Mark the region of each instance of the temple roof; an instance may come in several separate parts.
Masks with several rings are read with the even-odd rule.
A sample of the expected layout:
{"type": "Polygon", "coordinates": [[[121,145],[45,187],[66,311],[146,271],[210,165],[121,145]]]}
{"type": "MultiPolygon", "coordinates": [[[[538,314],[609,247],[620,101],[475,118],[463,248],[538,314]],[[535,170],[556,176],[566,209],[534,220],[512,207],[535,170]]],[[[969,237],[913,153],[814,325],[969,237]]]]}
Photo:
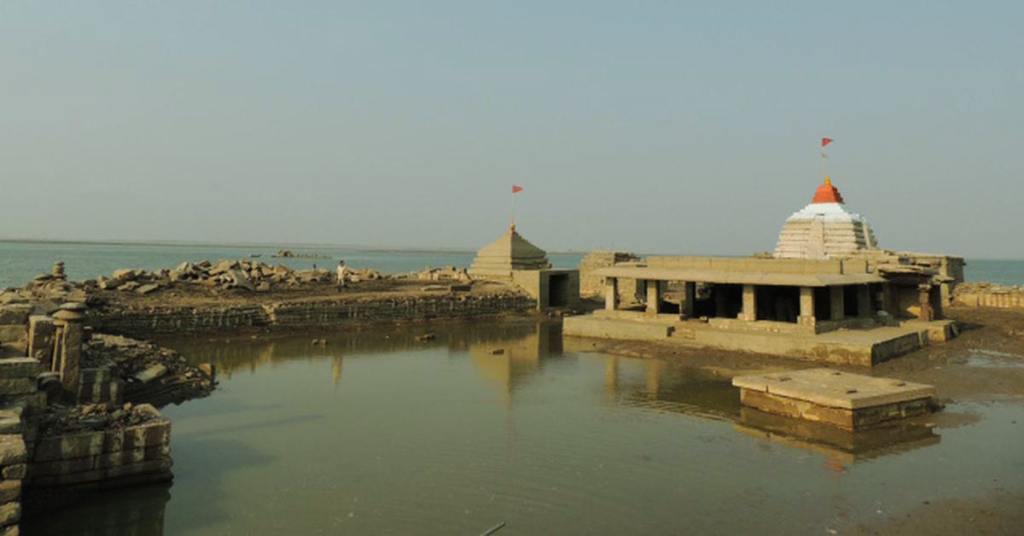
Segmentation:
{"type": "Polygon", "coordinates": [[[479,250],[469,271],[470,275],[511,278],[511,270],[537,270],[549,268],[546,252],[531,243],[520,235],[513,224],[503,236],[490,244],[479,250]]]}
{"type": "Polygon", "coordinates": [[[830,179],[826,177],[823,184],[818,187],[811,203],[789,217],[781,230],[774,257],[783,258],[837,258],[846,257],[859,251],[877,248],[874,236],[869,224],[861,215],[847,210],[842,195],[832,183],[830,179]]]}
{"type": "Polygon", "coordinates": [[[812,201],[812,203],[834,203],[843,204],[844,202],[842,196],[836,187],[831,182],[830,178],[826,177],[824,183],[818,188],[812,201]]]}

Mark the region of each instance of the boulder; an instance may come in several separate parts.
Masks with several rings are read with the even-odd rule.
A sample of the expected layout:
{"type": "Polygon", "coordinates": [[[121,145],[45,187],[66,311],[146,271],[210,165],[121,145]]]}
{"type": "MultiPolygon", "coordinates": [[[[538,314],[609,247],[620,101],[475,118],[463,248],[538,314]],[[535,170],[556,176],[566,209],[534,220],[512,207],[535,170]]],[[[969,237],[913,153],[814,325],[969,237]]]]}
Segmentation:
{"type": "Polygon", "coordinates": [[[244,288],[251,291],[255,291],[256,288],[248,277],[244,273],[239,270],[233,270],[235,269],[227,271],[225,275],[227,276],[229,288],[238,288],[236,287],[244,288]]]}
{"type": "Polygon", "coordinates": [[[136,289],[135,292],[140,295],[146,295],[155,291],[159,289],[160,285],[152,283],[150,284],[143,285],[136,289]]]}
{"type": "Polygon", "coordinates": [[[112,279],[118,281],[122,282],[134,280],[137,276],[137,271],[130,269],[119,269],[114,271],[112,275],[112,279]]]}

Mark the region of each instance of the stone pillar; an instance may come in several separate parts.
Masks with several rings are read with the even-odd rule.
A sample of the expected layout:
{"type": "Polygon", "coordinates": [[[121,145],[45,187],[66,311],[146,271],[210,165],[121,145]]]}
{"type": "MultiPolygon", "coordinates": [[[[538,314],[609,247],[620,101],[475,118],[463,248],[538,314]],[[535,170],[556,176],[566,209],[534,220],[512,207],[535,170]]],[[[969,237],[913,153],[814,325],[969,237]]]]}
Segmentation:
{"type": "Polygon", "coordinates": [[[34,315],[29,318],[28,343],[28,356],[39,360],[43,367],[43,371],[54,371],[52,359],[54,350],[55,334],[56,328],[52,317],[40,315],[34,315]]]}
{"type": "Polygon", "coordinates": [[[696,286],[696,282],[684,282],[684,295],[680,310],[682,318],[693,318],[695,314],[696,286]]]}
{"type": "Polygon", "coordinates": [[[617,308],[618,296],[618,282],[617,278],[609,277],[605,279],[605,309],[609,311],[613,311],[617,308]]]}
{"type": "Polygon", "coordinates": [[[845,315],[845,296],[844,287],[840,286],[829,287],[830,295],[830,312],[831,320],[842,320],[845,315]]]}
{"type": "Polygon", "coordinates": [[[883,286],[882,299],[883,309],[894,319],[899,319],[901,315],[900,315],[899,310],[898,297],[896,293],[896,289],[893,283],[884,283],[883,286]]]}
{"type": "Polygon", "coordinates": [[[79,384],[80,364],[84,334],[85,304],[79,303],[65,303],[54,315],[54,324],[56,328],[56,338],[55,351],[52,357],[55,371],[59,373],[61,383],[64,390],[72,396],[77,396],[79,384]]]}
{"type": "Polygon", "coordinates": [[[660,309],[661,295],[662,286],[660,281],[654,280],[648,280],[646,283],[646,300],[647,304],[646,311],[649,314],[655,315],[659,313],[660,309]]]}
{"type": "Polygon", "coordinates": [[[816,325],[814,287],[800,287],[800,311],[798,319],[798,324],[803,325],[812,326],[816,325]]]}
{"type": "Polygon", "coordinates": [[[934,320],[934,312],[931,303],[931,291],[932,289],[930,284],[919,285],[919,307],[920,309],[918,319],[925,322],[929,322],[934,320]]]}
{"type": "Polygon", "coordinates": [[[752,322],[757,320],[756,286],[747,284],[743,285],[742,298],[742,311],[739,316],[739,319],[752,322]]]}
{"type": "Polygon", "coordinates": [[[857,289],[857,312],[859,317],[864,318],[871,318],[873,315],[870,285],[859,285],[857,289]]]}

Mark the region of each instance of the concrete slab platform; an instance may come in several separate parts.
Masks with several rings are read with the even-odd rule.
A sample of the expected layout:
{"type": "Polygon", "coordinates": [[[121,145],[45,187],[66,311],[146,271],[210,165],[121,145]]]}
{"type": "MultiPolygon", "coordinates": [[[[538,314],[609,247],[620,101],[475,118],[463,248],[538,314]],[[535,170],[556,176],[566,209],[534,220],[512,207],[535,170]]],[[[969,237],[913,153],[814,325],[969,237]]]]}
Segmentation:
{"type": "Polygon", "coordinates": [[[781,373],[740,376],[733,379],[733,385],[740,388],[741,403],[745,406],[782,416],[819,422],[854,431],[929,412],[935,392],[934,386],[848,373],[824,368],[781,373]]]}
{"type": "Polygon", "coordinates": [[[790,372],[735,377],[732,384],[737,387],[815,403],[823,406],[847,409],[857,409],[933,397],[935,393],[934,386],[849,373],[827,368],[819,368],[790,372]]]}

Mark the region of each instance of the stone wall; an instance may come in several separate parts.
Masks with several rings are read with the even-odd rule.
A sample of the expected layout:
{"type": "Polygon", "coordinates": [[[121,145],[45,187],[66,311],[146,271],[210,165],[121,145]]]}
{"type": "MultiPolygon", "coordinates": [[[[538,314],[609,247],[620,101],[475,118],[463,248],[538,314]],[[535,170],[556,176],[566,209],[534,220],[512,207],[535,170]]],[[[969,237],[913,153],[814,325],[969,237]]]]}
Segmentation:
{"type": "Polygon", "coordinates": [[[0,436],[0,536],[17,535],[19,531],[18,526],[21,516],[21,509],[22,481],[26,475],[27,449],[21,433],[6,433],[0,436]]]}
{"type": "Polygon", "coordinates": [[[446,294],[441,296],[379,298],[370,300],[313,300],[282,302],[259,305],[200,307],[155,307],[95,312],[91,320],[97,330],[139,337],[195,332],[222,332],[241,331],[252,328],[295,329],[317,328],[362,323],[472,317],[532,310],[536,304],[529,296],[517,294],[475,295],[446,294]]]}
{"type": "Polygon", "coordinates": [[[987,307],[1011,309],[1024,309],[1024,288],[1015,287],[990,286],[971,284],[961,284],[955,291],[953,299],[954,304],[970,307],[987,307]]]}
{"type": "MultiPolygon", "coordinates": [[[[590,297],[604,297],[604,278],[593,274],[596,269],[611,267],[619,263],[632,263],[639,262],[640,258],[633,253],[614,251],[592,251],[583,258],[578,267],[580,280],[580,296],[585,298],[590,297]]],[[[638,291],[636,281],[623,279],[619,283],[620,302],[632,303],[636,299],[638,291]]]]}
{"type": "Polygon", "coordinates": [[[55,486],[85,488],[105,488],[129,484],[171,480],[171,460],[169,456],[170,432],[170,422],[151,406],[141,405],[135,410],[147,413],[150,419],[140,424],[119,428],[114,427],[104,430],[72,433],[40,438],[37,442],[27,474],[32,486],[42,488],[55,486]]]}

